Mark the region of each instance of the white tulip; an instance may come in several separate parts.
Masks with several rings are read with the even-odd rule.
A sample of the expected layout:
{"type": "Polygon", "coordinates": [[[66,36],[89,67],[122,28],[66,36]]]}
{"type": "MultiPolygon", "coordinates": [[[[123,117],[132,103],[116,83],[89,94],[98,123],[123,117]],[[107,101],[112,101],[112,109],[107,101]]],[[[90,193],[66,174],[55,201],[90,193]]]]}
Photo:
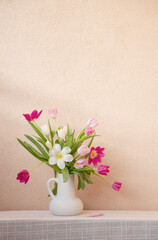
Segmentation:
{"type": "Polygon", "coordinates": [[[65,140],[65,137],[67,133],[67,126],[64,126],[62,129],[58,130],[58,134],[59,138],[65,140]]]}
{"type": "Polygon", "coordinates": [[[43,135],[48,136],[50,133],[49,128],[47,124],[46,124],[42,126],[41,125],[41,130],[43,135]]]}
{"type": "Polygon", "coordinates": [[[52,149],[52,145],[50,141],[47,140],[46,145],[49,149],[52,149]]]}

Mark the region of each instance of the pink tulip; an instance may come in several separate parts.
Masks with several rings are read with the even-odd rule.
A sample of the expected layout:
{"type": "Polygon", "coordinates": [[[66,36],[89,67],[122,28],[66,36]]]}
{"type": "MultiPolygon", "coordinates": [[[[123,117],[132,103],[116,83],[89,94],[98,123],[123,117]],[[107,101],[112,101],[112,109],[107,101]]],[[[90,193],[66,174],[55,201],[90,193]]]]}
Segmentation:
{"type": "Polygon", "coordinates": [[[48,112],[50,117],[55,119],[57,115],[57,108],[52,108],[51,110],[50,108],[48,112]]]}
{"type": "Polygon", "coordinates": [[[89,125],[93,128],[94,128],[99,125],[99,122],[94,118],[90,118],[87,123],[87,125],[89,125]]]}
{"type": "Polygon", "coordinates": [[[77,152],[79,155],[83,156],[87,155],[90,151],[90,150],[87,146],[86,144],[82,144],[78,149],[77,152]]]}
{"type": "Polygon", "coordinates": [[[112,187],[114,190],[119,191],[120,187],[121,189],[122,183],[118,182],[117,182],[113,182],[112,187]]]}
{"type": "Polygon", "coordinates": [[[87,125],[87,127],[85,129],[85,134],[87,135],[91,135],[95,133],[95,129],[93,128],[89,125],[87,125]]]}
{"type": "Polygon", "coordinates": [[[82,159],[77,160],[75,164],[74,163],[75,168],[80,169],[78,168],[83,168],[86,164],[86,158],[82,158],[82,159]]]}
{"type": "Polygon", "coordinates": [[[23,116],[27,119],[25,120],[31,121],[35,119],[38,119],[42,112],[42,109],[39,113],[37,112],[39,111],[35,110],[30,114],[23,114],[23,116]]]}
{"type": "Polygon", "coordinates": [[[110,167],[105,165],[100,165],[98,168],[98,173],[101,175],[107,175],[108,171],[109,172],[108,168],[110,167]]]}
{"type": "Polygon", "coordinates": [[[17,178],[15,179],[20,180],[20,183],[23,183],[24,181],[25,185],[28,181],[30,177],[29,173],[27,170],[23,170],[17,174],[17,178]]]}
{"type": "Polygon", "coordinates": [[[103,153],[104,149],[104,148],[97,147],[97,148],[92,147],[90,151],[89,157],[88,160],[88,164],[89,164],[93,163],[95,167],[96,165],[97,167],[98,161],[100,163],[101,162],[101,158],[104,157],[105,154],[103,153]]]}

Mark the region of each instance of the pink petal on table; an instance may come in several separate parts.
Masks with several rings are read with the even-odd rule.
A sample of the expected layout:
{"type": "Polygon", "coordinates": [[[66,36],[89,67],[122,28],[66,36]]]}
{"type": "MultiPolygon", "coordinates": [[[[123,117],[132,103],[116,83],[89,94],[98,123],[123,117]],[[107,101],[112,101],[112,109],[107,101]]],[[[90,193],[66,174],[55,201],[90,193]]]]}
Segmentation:
{"type": "Polygon", "coordinates": [[[97,217],[104,216],[104,214],[103,213],[99,213],[97,214],[87,216],[90,217],[97,217]]]}

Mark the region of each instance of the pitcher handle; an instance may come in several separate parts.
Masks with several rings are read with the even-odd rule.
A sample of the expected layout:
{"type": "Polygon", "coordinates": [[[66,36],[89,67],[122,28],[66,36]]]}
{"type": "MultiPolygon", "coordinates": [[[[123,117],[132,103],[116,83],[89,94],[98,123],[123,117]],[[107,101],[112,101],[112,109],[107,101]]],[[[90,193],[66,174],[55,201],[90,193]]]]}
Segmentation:
{"type": "Polygon", "coordinates": [[[58,183],[58,179],[56,178],[52,178],[48,180],[47,183],[47,188],[49,193],[52,198],[54,198],[55,197],[50,188],[50,182],[54,181],[54,182],[58,183]]]}

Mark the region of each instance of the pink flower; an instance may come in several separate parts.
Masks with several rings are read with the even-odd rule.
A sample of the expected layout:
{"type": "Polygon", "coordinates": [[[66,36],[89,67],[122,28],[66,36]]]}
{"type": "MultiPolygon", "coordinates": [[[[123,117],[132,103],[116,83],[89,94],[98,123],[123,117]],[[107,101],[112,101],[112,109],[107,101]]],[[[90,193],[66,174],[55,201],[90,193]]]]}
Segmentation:
{"type": "Polygon", "coordinates": [[[83,168],[86,164],[86,158],[82,158],[82,159],[77,160],[75,164],[74,163],[75,168],[79,169],[77,168],[83,168]]]}
{"type": "Polygon", "coordinates": [[[25,182],[25,185],[27,183],[30,177],[29,172],[27,170],[23,170],[17,174],[17,178],[15,179],[20,180],[21,183],[25,182]]]}
{"type": "Polygon", "coordinates": [[[98,162],[101,162],[101,158],[104,157],[105,154],[103,153],[104,149],[104,148],[97,147],[97,148],[92,147],[90,151],[90,152],[88,160],[88,164],[89,164],[93,163],[95,167],[96,165],[97,167],[98,162]]]}
{"type": "Polygon", "coordinates": [[[112,187],[114,190],[119,191],[120,187],[121,189],[122,183],[118,182],[117,182],[113,182],[112,187]]]}
{"type": "Polygon", "coordinates": [[[83,144],[78,148],[77,153],[80,154],[82,156],[83,156],[87,155],[90,151],[90,150],[87,146],[86,144],[83,144]]]}
{"type": "Polygon", "coordinates": [[[48,112],[50,117],[55,119],[57,115],[57,108],[52,108],[51,110],[50,108],[48,112]]]}
{"type": "Polygon", "coordinates": [[[38,119],[42,112],[42,109],[39,113],[37,112],[39,111],[35,110],[30,114],[23,114],[24,117],[29,121],[31,121],[35,119],[38,119]]]}
{"type": "Polygon", "coordinates": [[[90,118],[87,123],[87,125],[89,125],[93,128],[94,128],[99,125],[98,121],[94,118],[90,118]]]}
{"type": "Polygon", "coordinates": [[[105,165],[100,165],[98,168],[98,173],[102,175],[107,175],[108,171],[109,172],[108,168],[110,167],[105,165]]]}
{"type": "Polygon", "coordinates": [[[95,131],[96,130],[89,125],[87,125],[87,127],[85,129],[85,134],[88,135],[92,135],[95,131]]]}

